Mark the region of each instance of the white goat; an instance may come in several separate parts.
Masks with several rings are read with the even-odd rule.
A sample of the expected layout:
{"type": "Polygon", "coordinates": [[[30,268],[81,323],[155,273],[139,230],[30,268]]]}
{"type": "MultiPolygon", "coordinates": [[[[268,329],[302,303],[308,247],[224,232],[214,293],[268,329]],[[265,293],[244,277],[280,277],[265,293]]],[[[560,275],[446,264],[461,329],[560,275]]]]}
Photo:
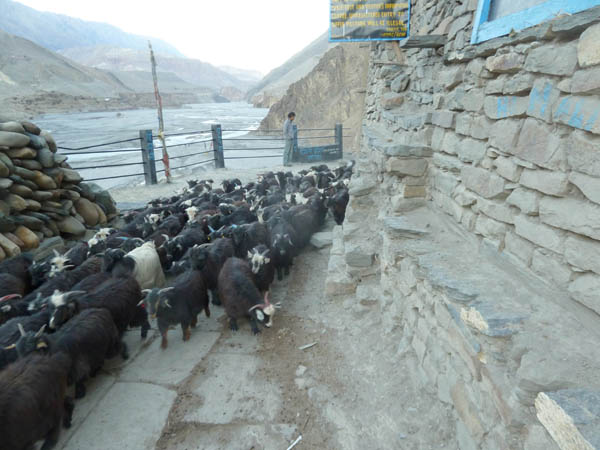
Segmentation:
{"type": "Polygon", "coordinates": [[[154,242],[146,242],[141,246],[129,252],[126,256],[131,258],[135,262],[132,275],[138,282],[142,289],[150,289],[156,287],[163,287],[166,281],[158,254],[156,250],[154,242]]]}

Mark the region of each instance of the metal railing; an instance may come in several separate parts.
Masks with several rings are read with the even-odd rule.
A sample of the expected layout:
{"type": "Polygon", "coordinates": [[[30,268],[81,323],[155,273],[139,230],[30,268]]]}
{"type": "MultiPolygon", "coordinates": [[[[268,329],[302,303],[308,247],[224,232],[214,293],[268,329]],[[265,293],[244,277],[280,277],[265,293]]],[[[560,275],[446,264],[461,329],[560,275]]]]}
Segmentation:
{"type": "MultiPolygon", "coordinates": [[[[240,160],[270,158],[282,158],[285,140],[281,137],[281,130],[240,130],[232,129],[222,130],[221,125],[215,124],[208,130],[191,131],[166,134],[168,155],[160,144],[155,146],[155,141],[160,142],[151,130],[140,130],[137,137],[75,148],[59,146],[59,150],[67,150],[62,155],[72,157],[69,161],[73,169],[83,172],[83,176],[86,181],[96,181],[143,176],[147,185],[158,183],[158,174],[165,172],[167,164],[172,172],[213,163],[215,168],[224,168],[226,160],[240,160]],[[223,133],[249,132],[247,136],[223,135],[223,133]],[[161,157],[157,160],[154,150],[161,150],[161,157]],[[85,176],[87,171],[92,171],[89,178],[85,176]],[[134,142],[139,144],[134,147],[129,144],[134,142]],[[80,159],[81,154],[87,156],[80,159]],[[192,140],[182,142],[187,138],[192,140]]],[[[297,125],[293,126],[294,133],[292,161],[297,162],[325,161],[343,158],[343,139],[351,136],[343,136],[343,125],[339,124],[332,128],[315,128],[298,130],[297,125]],[[323,144],[322,140],[334,140],[323,144]],[[323,145],[308,145],[316,142],[323,145]],[[299,142],[307,144],[299,146],[299,142]]]]}

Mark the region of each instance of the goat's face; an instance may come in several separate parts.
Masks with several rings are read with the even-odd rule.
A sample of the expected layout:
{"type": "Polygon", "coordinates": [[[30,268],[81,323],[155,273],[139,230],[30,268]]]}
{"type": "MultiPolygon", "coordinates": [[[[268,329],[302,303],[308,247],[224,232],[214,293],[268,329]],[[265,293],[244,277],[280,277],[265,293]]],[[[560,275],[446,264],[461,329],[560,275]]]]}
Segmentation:
{"type": "Polygon", "coordinates": [[[43,325],[38,332],[31,331],[25,332],[21,325],[19,328],[21,335],[15,346],[19,358],[22,358],[27,355],[36,352],[46,354],[50,352],[50,341],[47,335],[43,334],[47,325],[43,325]]]}
{"type": "Polygon", "coordinates": [[[289,234],[285,233],[286,234],[276,234],[273,238],[272,249],[277,252],[281,255],[285,255],[291,252],[294,246],[294,245],[289,234]]]}
{"type": "Polygon", "coordinates": [[[32,282],[32,286],[36,287],[41,285],[47,280],[47,276],[51,269],[51,265],[49,261],[42,262],[36,262],[31,265],[28,270],[31,276],[32,282]]]}
{"type": "Polygon", "coordinates": [[[253,274],[258,274],[261,268],[266,265],[270,263],[271,259],[270,258],[270,251],[268,248],[261,253],[256,247],[247,253],[247,259],[250,264],[253,274]]]}
{"type": "Polygon", "coordinates": [[[107,272],[111,272],[114,268],[117,263],[124,258],[126,254],[124,250],[120,249],[109,249],[104,253],[103,262],[103,271],[107,272]]]}
{"type": "Polygon", "coordinates": [[[192,248],[190,256],[192,268],[195,270],[202,270],[206,264],[208,258],[209,244],[205,244],[201,245],[197,245],[192,248]]]}
{"type": "Polygon", "coordinates": [[[145,297],[138,305],[146,308],[148,315],[153,319],[156,315],[157,306],[160,296],[160,288],[154,288],[152,289],[144,289],[142,292],[145,297]]]}
{"type": "Polygon", "coordinates": [[[74,291],[63,293],[55,291],[53,295],[49,298],[48,303],[50,310],[49,328],[53,330],[57,329],[66,322],[78,312],[78,305],[74,297],[78,294],[85,293],[82,291],[74,291]]]}

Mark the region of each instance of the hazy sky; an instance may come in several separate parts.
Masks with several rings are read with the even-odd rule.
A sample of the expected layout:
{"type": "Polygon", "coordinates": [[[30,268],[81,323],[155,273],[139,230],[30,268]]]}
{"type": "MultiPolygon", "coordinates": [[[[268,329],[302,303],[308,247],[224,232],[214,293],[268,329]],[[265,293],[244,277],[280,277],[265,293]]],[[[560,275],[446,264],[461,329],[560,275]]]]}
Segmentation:
{"type": "Polygon", "coordinates": [[[110,23],[128,32],[160,38],[172,44],[188,57],[196,58],[215,65],[229,65],[241,68],[259,70],[264,74],[281,64],[327,30],[329,17],[329,0],[166,0],[162,1],[152,0],[17,0],[38,10],[54,12],[93,21],[110,23]]]}

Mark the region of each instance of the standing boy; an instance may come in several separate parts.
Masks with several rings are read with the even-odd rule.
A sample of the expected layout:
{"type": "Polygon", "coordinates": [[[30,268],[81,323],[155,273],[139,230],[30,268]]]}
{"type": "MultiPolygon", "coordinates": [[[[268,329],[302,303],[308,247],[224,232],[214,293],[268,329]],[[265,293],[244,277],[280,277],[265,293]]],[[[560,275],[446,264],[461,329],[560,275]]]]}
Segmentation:
{"type": "Polygon", "coordinates": [[[283,128],[283,134],[285,141],[285,147],[283,157],[283,162],[284,166],[291,166],[291,163],[293,151],[294,134],[293,127],[293,122],[296,116],[294,112],[291,112],[288,114],[288,118],[285,122],[283,128]]]}

